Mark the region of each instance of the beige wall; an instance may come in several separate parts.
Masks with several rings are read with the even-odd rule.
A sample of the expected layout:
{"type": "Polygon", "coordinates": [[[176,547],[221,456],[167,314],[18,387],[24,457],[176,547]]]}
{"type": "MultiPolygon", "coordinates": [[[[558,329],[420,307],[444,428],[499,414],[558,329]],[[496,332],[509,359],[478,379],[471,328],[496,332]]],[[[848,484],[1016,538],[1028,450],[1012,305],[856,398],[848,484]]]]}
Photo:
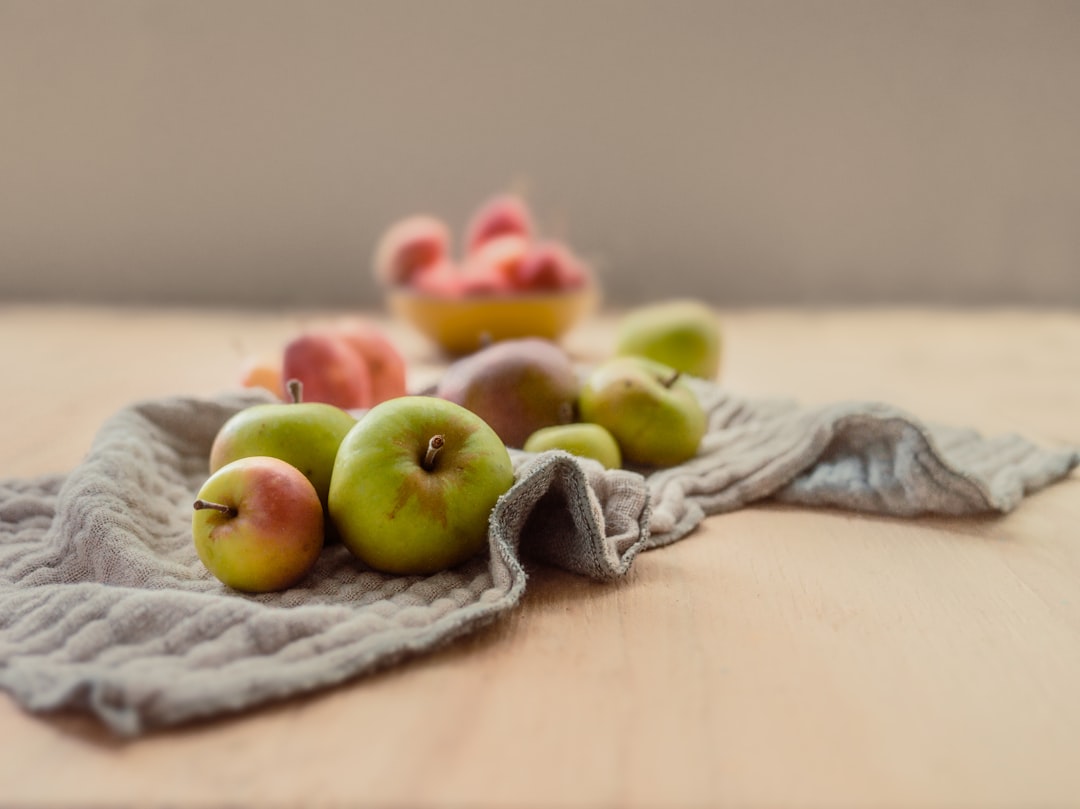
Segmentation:
{"type": "Polygon", "coordinates": [[[245,304],[354,305],[377,299],[367,257],[380,230],[400,215],[424,209],[461,224],[472,206],[493,190],[524,186],[549,231],[565,235],[600,264],[611,300],[633,301],[672,294],[697,294],[722,304],[774,302],[1042,302],[1080,306],[1080,2],[802,2],[608,2],[604,0],[315,2],[0,0],[0,299],[56,297],[245,304]]]}

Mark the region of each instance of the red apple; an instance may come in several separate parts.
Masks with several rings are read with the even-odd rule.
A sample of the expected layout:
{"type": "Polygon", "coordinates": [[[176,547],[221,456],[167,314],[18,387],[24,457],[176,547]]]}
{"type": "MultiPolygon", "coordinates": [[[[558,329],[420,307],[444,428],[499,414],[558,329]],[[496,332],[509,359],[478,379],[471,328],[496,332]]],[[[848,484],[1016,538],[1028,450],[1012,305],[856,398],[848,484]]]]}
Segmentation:
{"type": "Polygon", "coordinates": [[[226,585],[241,591],[259,593],[285,589],[299,582],[313,567],[323,546],[324,528],[323,506],[313,485],[299,470],[281,459],[253,455],[225,465],[207,479],[193,504],[192,535],[197,554],[210,573],[226,585]]]}

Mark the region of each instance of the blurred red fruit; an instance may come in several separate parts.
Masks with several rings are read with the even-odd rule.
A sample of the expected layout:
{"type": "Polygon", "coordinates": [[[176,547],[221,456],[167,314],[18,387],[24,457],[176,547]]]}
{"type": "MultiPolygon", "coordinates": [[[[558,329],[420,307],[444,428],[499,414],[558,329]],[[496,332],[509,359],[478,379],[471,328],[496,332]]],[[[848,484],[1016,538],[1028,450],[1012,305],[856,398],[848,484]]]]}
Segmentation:
{"type": "Polygon", "coordinates": [[[280,397],[284,389],[281,371],[281,363],[277,358],[257,357],[249,357],[244,360],[240,374],[240,382],[243,387],[252,388],[258,387],[263,388],[280,397]]]}
{"type": "Polygon", "coordinates": [[[436,265],[425,269],[413,276],[409,285],[414,291],[431,296],[450,298],[463,296],[464,292],[463,274],[448,260],[436,265]]]}
{"type": "Polygon", "coordinates": [[[505,279],[489,271],[477,271],[462,274],[461,280],[462,288],[462,294],[466,296],[492,295],[510,292],[512,288],[505,279]]]}
{"type": "Polygon", "coordinates": [[[534,246],[523,259],[519,267],[515,284],[518,288],[533,290],[559,290],[579,287],[585,284],[587,277],[587,271],[580,259],[561,243],[549,241],[534,246]]]}
{"type": "Polygon", "coordinates": [[[530,211],[522,198],[512,194],[503,194],[491,198],[478,208],[467,225],[465,235],[465,250],[471,253],[487,242],[500,236],[515,235],[528,240],[533,237],[534,228],[530,211]]]}
{"type": "Polygon", "coordinates": [[[450,248],[450,233],[445,223],[433,216],[417,215],[402,220],[393,225],[384,233],[375,250],[373,261],[373,269],[376,279],[384,285],[397,286],[408,284],[418,273],[435,266],[446,259],[450,248]]]}
{"type": "Polygon", "coordinates": [[[372,380],[366,363],[357,352],[333,331],[303,333],[293,338],[285,347],[282,363],[282,378],[286,384],[292,379],[298,379],[303,386],[302,399],[306,402],[324,402],[344,409],[367,408],[372,405],[372,380]]]}
{"type": "Polygon", "coordinates": [[[529,242],[519,235],[506,235],[489,240],[483,244],[466,259],[462,272],[465,282],[466,292],[511,292],[516,286],[521,264],[529,250],[529,242]]]}
{"type": "Polygon", "coordinates": [[[356,352],[366,365],[371,382],[371,407],[385,400],[406,395],[406,363],[403,356],[386,333],[373,323],[360,320],[355,320],[344,323],[338,327],[337,331],[343,341],[356,352]]]}

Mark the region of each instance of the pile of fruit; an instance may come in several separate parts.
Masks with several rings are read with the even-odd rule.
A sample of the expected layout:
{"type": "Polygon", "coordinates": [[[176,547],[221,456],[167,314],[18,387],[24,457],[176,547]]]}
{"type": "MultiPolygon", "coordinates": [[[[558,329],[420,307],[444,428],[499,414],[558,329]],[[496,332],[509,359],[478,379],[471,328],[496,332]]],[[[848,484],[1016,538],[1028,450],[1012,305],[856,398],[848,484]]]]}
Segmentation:
{"type": "Polygon", "coordinates": [[[435,216],[419,215],[405,218],[389,228],[378,243],[373,260],[375,278],[387,288],[404,289],[438,298],[453,299],[472,296],[564,291],[582,288],[588,282],[591,272],[587,264],[560,240],[540,237],[527,204],[518,195],[506,194],[491,198],[476,210],[465,228],[462,256],[456,262],[452,248],[451,230],[444,221],[435,216]]]}
{"type": "Polygon", "coordinates": [[[482,550],[486,543],[488,517],[497,500],[514,482],[513,468],[506,446],[482,419],[459,405],[432,397],[405,395],[381,402],[358,419],[347,411],[326,403],[302,401],[300,383],[293,383],[297,401],[256,405],[237,412],[220,430],[211,448],[210,475],[197,494],[192,525],[195,549],[207,569],[226,585],[245,592],[269,592],[293,586],[312,570],[326,542],[339,541],[371,568],[394,574],[427,574],[459,564],[482,550]]]}
{"type": "Polygon", "coordinates": [[[243,369],[240,382],[246,387],[263,387],[288,402],[293,398],[288,382],[295,380],[302,383],[305,401],[331,404],[343,409],[367,409],[383,401],[405,395],[407,387],[406,362],[400,350],[383,330],[367,320],[354,318],[300,333],[287,342],[281,355],[271,358],[250,358],[243,369]]]}
{"type": "Polygon", "coordinates": [[[541,235],[527,202],[512,193],[492,197],[476,209],[465,227],[459,252],[451,242],[451,230],[442,219],[429,215],[410,216],[391,225],[378,242],[371,265],[376,279],[384,289],[389,309],[437,344],[446,353],[453,356],[468,354],[494,341],[527,336],[539,336],[556,340],[597,307],[601,287],[592,268],[563,240],[541,235]]]}
{"type": "Polygon", "coordinates": [[[719,329],[709,308],[691,301],[678,301],[639,310],[622,319],[615,355],[581,377],[570,356],[556,343],[535,337],[501,341],[453,362],[438,382],[434,395],[469,409],[488,423],[507,446],[535,452],[558,448],[599,461],[608,468],[628,466],[658,468],[676,465],[694,457],[706,428],[706,416],[693,390],[685,383],[685,373],[710,379],[717,374],[720,354],[719,329]]]}
{"type": "MultiPolygon", "coordinates": [[[[485,549],[490,511],[515,480],[508,447],[533,452],[561,450],[597,461],[608,468],[631,467],[645,471],[680,464],[695,456],[707,427],[706,415],[685,377],[716,378],[721,356],[720,327],[711,309],[697,301],[681,300],[642,307],[625,315],[619,324],[614,355],[583,373],[557,342],[539,337],[498,340],[450,363],[431,395],[408,394],[404,356],[385,333],[372,322],[355,319],[299,333],[287,343],[279,359],[246,369],[243,384],[267,386],[284,401],[246,407],[223,425],[212,446],[208,479],[197,494],[192,525],[195,548],[208,570],[229,587],[248,592],[268,592],[293,586],[312,570],[325,544],[339,542],[368,568],[393,574],[423,576],[461,563],[485,549]]],[[[382,270],[402,283],[434,283],[444,273],[445,241],[410,241],[395,235],[382,270]],[[402,244],[427,245],[426,249],[399,249],[402,244]]],[[[468,243],[480,256],[485,247],[529,234],[526,212],[504,199],[483,209],[469,228],[468,243]]],[[[480,277],[477,269],[458,272],[460,277],[480,277]]],[[[517,276],[507,272],[497,276],[506,284],[517,276]]],[[[410,232],[422,232],[417,219],[410,232]]]]}

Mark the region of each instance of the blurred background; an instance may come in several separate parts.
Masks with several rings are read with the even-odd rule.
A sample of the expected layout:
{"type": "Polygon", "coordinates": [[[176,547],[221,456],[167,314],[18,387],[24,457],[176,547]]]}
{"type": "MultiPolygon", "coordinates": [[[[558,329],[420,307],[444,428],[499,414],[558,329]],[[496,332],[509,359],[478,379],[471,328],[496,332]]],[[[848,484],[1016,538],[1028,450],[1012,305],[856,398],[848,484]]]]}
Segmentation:
{"type": "Polygon", "coordinates": [[[628,304],[685,293],[725,306],[787,304],[1080,305],[1080,2],[772,0],[695,2],[626,0],[295,0],[0,0],[0,300],[67,300],[251,307],[375,305],[382,299],[370,272],[371,249],[384,228],[408,213],[436,213],[460,231],[471,210],[496,191],[521,190],[534,206],[542,231],[565,238],[598,267],[608,301],[628,304]]]}

